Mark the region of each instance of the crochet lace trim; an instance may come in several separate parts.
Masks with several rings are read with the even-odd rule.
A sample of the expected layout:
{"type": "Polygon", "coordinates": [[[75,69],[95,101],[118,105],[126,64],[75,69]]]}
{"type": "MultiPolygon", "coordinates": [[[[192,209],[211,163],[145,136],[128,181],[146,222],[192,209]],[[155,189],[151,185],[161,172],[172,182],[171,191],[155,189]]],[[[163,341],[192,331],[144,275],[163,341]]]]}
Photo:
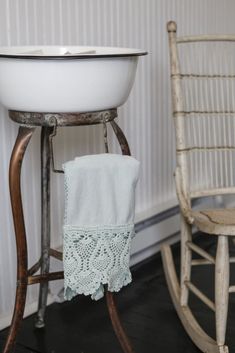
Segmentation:
{"type": "Polygon", "coordinates": [[[134,236],[134,224],[126,224],[128,225],[94,226],[81,227],[64,225],[64,250],[63,254],[64,270],[64,296],[68,301],[78,294],[91,295],[94,300],[100,299],[104,294],[104,285],[107,285],[109,291],[113,292],[117,292],[132,281],[131,273],[129,269],[130,249],[131,238],[134,236]]]}

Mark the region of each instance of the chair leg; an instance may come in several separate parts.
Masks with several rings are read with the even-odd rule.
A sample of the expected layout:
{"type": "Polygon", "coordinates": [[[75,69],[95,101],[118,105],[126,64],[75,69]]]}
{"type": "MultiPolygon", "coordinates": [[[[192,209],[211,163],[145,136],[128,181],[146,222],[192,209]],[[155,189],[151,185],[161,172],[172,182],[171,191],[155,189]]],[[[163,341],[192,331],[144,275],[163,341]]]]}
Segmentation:
{"type": "Polygon", "coordinates": [[[194,316],[188,305],[182,306],[180,302],[181,291],[175,269],[175,267],[170,246],[168,244],[164,244],[161,249],[164,269],[169,290],[175,307],[181,321],[186,331],[192,340],[195,344],[202,352],[213,353],[228,353],[228,346],[218,346],[217,342],[209,336],[207,334],[201,327],[194,316]]]}
{"type": "Polygon", "coordinates": [[[218,346],[223,346],[225,342],[227,319],[228,308],[229,292],[229,254],[228,237],[221,234],[218,239],[216,258],[215,273],[215,300],[216,332],[216,338],[218,346]]]}
{"type": "Polygon", "coordinates": [[[192,254],[191,250],[187,247],[187,242],[192,240],[192,226],[188,224],[183,216],[181,214],[181,296],[180,300],[182,306],[187,306],[188,304],[188,299],[189,291],[186,285],[185,284],[186,281],[190,281],[191,273],[191,262],[192,254]]]}
{"type": "Polygon", "coordinates": [[[21,167],[26,148],[34,131],[34,128],[20,127],[18,135],[12,153],[9,171],[9,182],[11,202],[13,217],[15,232],[17,255],[17,286],[16,291],[15,306],[11,324],[7,339],[2,353],[8,353],[12,352],[15,344],[17,334],[19,330],[23,317],[25,305],[27,288],[28,271],[27,268],[28,264],[27,253],[27,245],[25,228],[21,192],[20,178],[21,176],[21,167]]]}
{"type": "MultiPolygon", "coordinates": [[[[41,134],[41,274],[46,274],[49,272],[50,262],[50,253],[49,255],[50,247],[50,164],[51,160],[49,142],[49,137],[52,132],[53,128],[49,127],[42,127],[41,134]]],[[[39,294],[38,311],[35,323],[35,328],[43,328],[45,324],[44,320],[47,302],[48,292],[49,285],[48,282],[42,282],[40,285],[39,294]]]]}
{"type": "MultiPolygon", "coordinates": [[[[113,293],[108,291],[106,293],[106,300],[110,318],[112,323],[113,329],[120,344],[124,353],[134,353],[131,343],[125,332],[120,320],[117,309],[114,299],[113,293]]],[[[110,122],[110,123],[119,143],[121,150],[123,155],[131,155],[130,149],[126,138],[122,130],[114,120],[110,122]]]]}

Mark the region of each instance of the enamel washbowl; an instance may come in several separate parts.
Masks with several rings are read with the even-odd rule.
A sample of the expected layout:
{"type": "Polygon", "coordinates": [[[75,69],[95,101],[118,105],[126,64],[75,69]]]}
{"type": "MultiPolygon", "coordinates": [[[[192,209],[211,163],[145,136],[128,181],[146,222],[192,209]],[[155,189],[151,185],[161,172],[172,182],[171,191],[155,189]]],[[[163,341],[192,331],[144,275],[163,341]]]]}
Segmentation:
{"type": "Polygon", "coordinates": [[[135,49],[108,47],[93,47],[71,46],[67,47],[53,46],[45,46],[21,47],[0,47],[0,103],[10,110],[34,112],[83,112],[96,111],[119,107],[126,101],[133,85],[139,56],[147,54],[144,51],[135,49]]]}

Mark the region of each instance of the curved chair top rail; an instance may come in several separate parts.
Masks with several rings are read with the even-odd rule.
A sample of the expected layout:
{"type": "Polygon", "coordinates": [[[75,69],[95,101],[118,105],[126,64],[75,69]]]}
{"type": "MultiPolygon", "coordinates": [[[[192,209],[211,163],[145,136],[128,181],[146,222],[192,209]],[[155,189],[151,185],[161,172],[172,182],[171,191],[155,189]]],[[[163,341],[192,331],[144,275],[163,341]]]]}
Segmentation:
{"type": "Polygon", "coordinates": [[[235,42],[235,35],[195,35],[191,36],[181,36],[176,38],[177,45],[178,44],[197,42],[209,42],[207,41],[218,42],[222,41],[224,42],[228,41],[229,42],[235,42]]]}
{"type": "Polygon", "coordinates": [[[196,198],[213,196],[217,196],[224,195],[229,194],[227,195],[235,194],[235,187],[226,187],[222,188],[217,188],[205,189],[196,191],[192,191],[190,192],[190,196],[192,199],[196,198]]]}
{"type": "MultiPolygon", "coordinates": [[[[210,35],[200,35],[182,36],[176,37],[176,43],[179,44],[194,42],[201,42],[206,41],[204,42],[211,41],[219,42],[222,41],[235,42],[235,35],[231,34],[221,35],[212,34],[210,35]]],[[[176,22],[172,21],[169,21],[167,24],[167,31],[170,32],[177,32],[177,26],[176,22]]]]}

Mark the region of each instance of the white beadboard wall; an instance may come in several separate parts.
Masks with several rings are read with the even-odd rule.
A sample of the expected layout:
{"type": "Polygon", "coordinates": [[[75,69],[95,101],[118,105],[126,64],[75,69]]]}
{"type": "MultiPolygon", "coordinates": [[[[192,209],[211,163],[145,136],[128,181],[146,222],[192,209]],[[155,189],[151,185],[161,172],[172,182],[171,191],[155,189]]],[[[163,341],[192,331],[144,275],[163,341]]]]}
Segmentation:
{"type": "MultiPolygon", "coordinates": [[[[133,156],[141,161],[141,178],[138,186],[136,210],[140,219],[145,215],[163,210],[175,203],[175,194],[172,175],[174,166],[174,138],[170,110],[170,92],[168,62],[168,47],[166,29],[166,22],[171,19],[177,20],[180,34],[219,33],[235,33],[235,24],[234,20],[235,4],[234,0],[82,0],[0,0],[0,45],[21,45],[60,44],[120,46],[143,48],[149,52],[149,56],[140,58],[135,84],[128,101],[119,111],[119,122],[129,141],[133,156]]],[[[16,263],[14,237],[8,191],[8,167],[10,155],[17,132],[17,126],[8,119],[6,109],[0,107],[0,249],[0,328],[8,324],[14,301],[16,263]]],[[[39,131],[33,138],[27,152],[23,167],[22,186],[25,212],[29,243],[30,264],[36,259],[39,253],[40,213],[39,131]]],[[[55,158],[58,167],[64,161],[79,155],[103,151],[101,127],[62,128],[55,142],[55,158]]],[[[52,206],[53,244],[57,247],[61,242],[61,229],[63,213],[63,177],[59,175],[52,175],[52,206]]],[[[160,237],[175,232],[174,223],[169,223],[167,232],[167,225],[161,228],[161,235],[152,233],[148,239],[144,237],[144,233],[139,236],[133,246],[135,252],[158,241],[160,237]]],[[[29,310],[35,310],[36,287],[30,289],[27,302],[29,310]]],[[[113,151],[119,151],[112,135],[109,140],[113,151]]]]}

